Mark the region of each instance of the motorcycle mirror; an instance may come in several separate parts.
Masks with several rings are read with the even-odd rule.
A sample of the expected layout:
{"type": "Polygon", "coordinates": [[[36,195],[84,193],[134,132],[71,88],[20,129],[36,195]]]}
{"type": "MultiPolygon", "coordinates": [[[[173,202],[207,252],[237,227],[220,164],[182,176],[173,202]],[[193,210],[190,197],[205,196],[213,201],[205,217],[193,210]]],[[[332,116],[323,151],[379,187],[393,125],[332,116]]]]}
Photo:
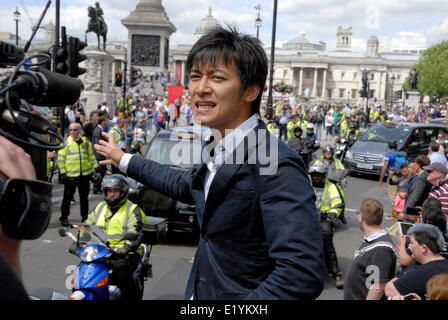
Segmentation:
{"type": "Polygon", "coordinates": [[[68,234],[65,233],[67,233],[67,229],[65,228],[60,228],[58,231],[60,236],[63,237],[64,237],[68,234]]]}

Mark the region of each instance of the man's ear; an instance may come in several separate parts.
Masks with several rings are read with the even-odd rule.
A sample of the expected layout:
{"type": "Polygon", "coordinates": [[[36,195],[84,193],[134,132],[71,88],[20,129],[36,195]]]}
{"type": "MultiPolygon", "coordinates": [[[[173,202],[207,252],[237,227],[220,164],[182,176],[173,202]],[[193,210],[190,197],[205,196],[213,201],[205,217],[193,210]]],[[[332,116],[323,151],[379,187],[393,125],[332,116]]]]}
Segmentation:
{"type": "Polygon", "coordinates": [[[243,100],[246,102],[251,103],[258,97],[260,91],[260,87],[257,85],[252,85],[246,89],[243,96],[243,100]]]}

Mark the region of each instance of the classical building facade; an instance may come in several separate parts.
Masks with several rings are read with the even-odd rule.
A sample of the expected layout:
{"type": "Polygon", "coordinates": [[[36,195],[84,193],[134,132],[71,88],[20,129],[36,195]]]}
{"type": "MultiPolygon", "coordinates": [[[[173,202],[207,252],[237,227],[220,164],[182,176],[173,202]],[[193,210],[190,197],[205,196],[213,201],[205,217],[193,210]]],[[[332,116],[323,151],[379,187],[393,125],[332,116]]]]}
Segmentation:
{"type": "MultiPolygon", "coordinates": [[[[293,91],[288,94],[273,91],[273,96],[275,100],[294,98],[299,102],[306,101],[326,103],[333,103],[364,104],[366,99],[360,97],[359,92],[361,88],[361,76],[364,69],[368,72],[369,87],[373,92],[373,96],[370,101],[377,104],[398,103],[395,98],[397,91],[401,90],[402,86],[408,75],[412,65],[416,63],[422,51],[415,54],[400,52],[393,52],[380,46],[378,38],[373,35],[368,39],[365,52],[353,52],[352,45],[353,27],[345,28],[338,26],[336,34],[336,50],[328,50],[325,42],[312,40],[305,32],[301,32],[299,36],[283,44],[281,48],[275,48],[275,60],[273,80],[274,84],[284,83],[292,86],[293,91]]],[[[182,84],[188,84],[188,77],[185,73],[185,64],[188,52],[193,45],[183,44],[170,50],[170,73],[182,84]]],[[[213,17],[211,7],[206,17],[201,19],[195,31],[195,41],[208,30],[221,24],[213,17]]],[[[266,50],[268,60],[270,57],[270,49],[267,45],[266,50]]],[[[264,97],[267,98],[267,90],[264,97]]]]}

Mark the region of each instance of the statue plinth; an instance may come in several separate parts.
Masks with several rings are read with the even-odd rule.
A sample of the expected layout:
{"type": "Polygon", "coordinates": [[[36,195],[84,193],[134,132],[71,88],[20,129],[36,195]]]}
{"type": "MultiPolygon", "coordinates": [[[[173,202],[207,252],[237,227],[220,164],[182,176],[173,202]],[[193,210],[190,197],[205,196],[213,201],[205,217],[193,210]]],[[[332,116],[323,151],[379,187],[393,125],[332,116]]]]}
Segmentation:
{"type": "Polygon", "coordinates": [[[87,56],[87,58],[84,62],[84,67],[88,71],[80,77],[84,84],[84,89],[81,95],[80,99],[88,99],[84,104],[86,115],[88,117],[91,111],[97,110],[97,106],[106,100],[109,107],[113,107],[113,98],[110,92],[111,66],[114,60],[114,57],[108,53],[97,48],[89,46],[81,52],[87,56]]]}
{"type": "Polygon", "coordinates": [[[420,93],[417,91],[410,91],[406,93],[408,95],[408,99],[405,100],[407,106],[416,110],[414,111],[418,111],[418,108],[420,104],[420,93]]]}

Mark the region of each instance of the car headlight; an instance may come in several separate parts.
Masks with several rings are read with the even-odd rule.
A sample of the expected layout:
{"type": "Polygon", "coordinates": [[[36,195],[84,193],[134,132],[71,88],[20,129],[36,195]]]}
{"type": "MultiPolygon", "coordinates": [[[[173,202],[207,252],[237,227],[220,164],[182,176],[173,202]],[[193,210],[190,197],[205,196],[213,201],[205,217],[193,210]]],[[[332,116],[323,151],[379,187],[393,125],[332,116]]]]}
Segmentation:
{"type": "Polygon", "coordinates": [[[353,159],[353,155],[352,155],[351,151],[347,151],[345,157],[345,158],[349,159],[353,159]]]}
{"type": "Polygon", "coordinates": [[[85,248],[81,255],[81,260],[85,262],[89,262],[93,261],[98,253],[98,251],[95,247],[91,246],[89,246],[85,248]]]}

